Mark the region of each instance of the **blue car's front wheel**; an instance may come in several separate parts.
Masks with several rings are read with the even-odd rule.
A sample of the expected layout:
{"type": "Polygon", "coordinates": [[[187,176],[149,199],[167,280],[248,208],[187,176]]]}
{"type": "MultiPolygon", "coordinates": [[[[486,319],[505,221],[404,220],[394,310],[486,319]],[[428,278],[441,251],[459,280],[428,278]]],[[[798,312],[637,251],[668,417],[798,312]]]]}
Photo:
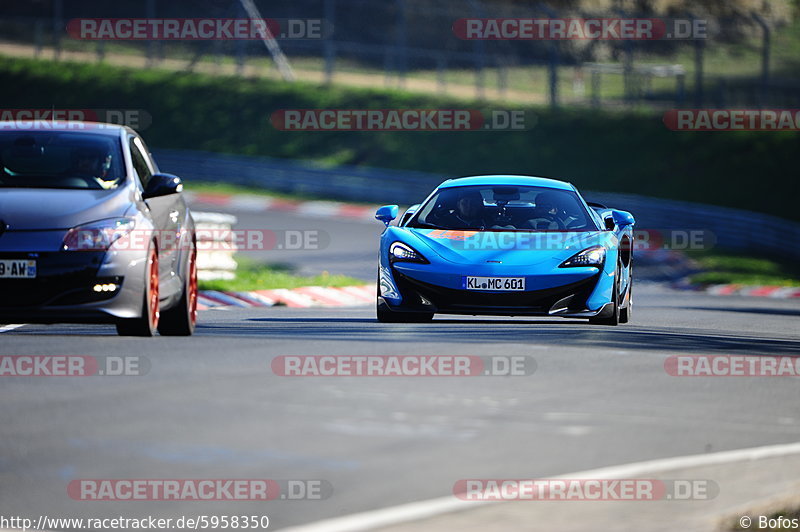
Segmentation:
{"type": "Polygon", "coordinates": [[[631,276],[629,282],[626,295],[627,303],[621,310],[620,315],[620,323],[628,323],[631,319],[633,303],[632,294],[633,277],[632,272],[628,274],[631,276]]]}

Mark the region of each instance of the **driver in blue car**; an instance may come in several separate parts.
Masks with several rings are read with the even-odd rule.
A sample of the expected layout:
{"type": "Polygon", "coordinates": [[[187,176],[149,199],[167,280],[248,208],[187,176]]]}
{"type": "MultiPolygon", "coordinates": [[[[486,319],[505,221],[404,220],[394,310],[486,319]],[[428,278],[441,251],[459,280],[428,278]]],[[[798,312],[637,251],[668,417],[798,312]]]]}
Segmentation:
{"type": "Polygon", "coordinates": [[[576,219],[569,215],[564,200],[559,194],[550,192],[541,192],[536,198],[532,217],[525,225],[530,228],[538,230],[563,230],[568,228],[569,224],[576,219]]]}
{"type": "Polygon", "coordinates": [[[483,197],[480,192],[474,190],[459,194],[455,200],[455,209],[449,208],[445,205],[438,216],[436,216],[436,224],[449,229],[467,229],[482,230],[486,229],[485,208],[483,197]]]}

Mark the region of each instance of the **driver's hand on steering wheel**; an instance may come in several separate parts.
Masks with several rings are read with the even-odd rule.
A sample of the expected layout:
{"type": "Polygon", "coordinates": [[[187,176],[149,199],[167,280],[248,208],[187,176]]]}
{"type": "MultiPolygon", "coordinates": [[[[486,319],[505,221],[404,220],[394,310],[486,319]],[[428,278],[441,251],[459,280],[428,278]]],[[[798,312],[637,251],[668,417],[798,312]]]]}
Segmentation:
{"type": "Polygon", "coordinates": [[[531,220],[532,225],[539,230],[539,225],[541,221],[546,221],[550,222],[550,227],[544,229],[558,229],[562,230],[566,228],[565,225],[557,215],[545,209],[536,207],[533,212],[534,216],[531,220]]]}

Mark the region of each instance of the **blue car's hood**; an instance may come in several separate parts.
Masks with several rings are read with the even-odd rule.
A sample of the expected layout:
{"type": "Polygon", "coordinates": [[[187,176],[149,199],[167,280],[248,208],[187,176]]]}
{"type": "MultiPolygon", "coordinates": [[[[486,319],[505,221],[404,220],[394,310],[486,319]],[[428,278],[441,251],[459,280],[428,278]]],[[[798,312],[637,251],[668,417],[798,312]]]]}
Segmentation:
{"type": "MultiPolygon", "coordinates": [[[[572,232],[542,232],[446,231],[429,229],[405,228],[404,231],[410,236],[409,243],[419,242],[445,260],[453,263],[462,264],[484,263],[488,261],[500,261],[506,265],[518,265],[533,266],[546,263],[556,262],[561,263],[586,248],[599,245],[612,246],[616,244],[616,237],[608,231],[572,232]]],[[[418,248],[425,255],[427,250],[418,248]]]]}

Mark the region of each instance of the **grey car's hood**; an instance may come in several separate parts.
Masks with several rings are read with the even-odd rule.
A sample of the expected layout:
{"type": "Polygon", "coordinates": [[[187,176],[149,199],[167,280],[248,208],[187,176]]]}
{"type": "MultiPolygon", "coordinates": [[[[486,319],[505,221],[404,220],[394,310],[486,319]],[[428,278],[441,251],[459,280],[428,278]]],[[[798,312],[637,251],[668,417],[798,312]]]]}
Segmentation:
{"type": "Polygon", "coordinates": [[[10,188],[0,188],[0,219],[6,223],[11,231],[23,230],[68,229],[75,226],[102,219],[123,216],[131,206],[130,190],[123,186],[116,190],[52,189],[10,188]]]}

